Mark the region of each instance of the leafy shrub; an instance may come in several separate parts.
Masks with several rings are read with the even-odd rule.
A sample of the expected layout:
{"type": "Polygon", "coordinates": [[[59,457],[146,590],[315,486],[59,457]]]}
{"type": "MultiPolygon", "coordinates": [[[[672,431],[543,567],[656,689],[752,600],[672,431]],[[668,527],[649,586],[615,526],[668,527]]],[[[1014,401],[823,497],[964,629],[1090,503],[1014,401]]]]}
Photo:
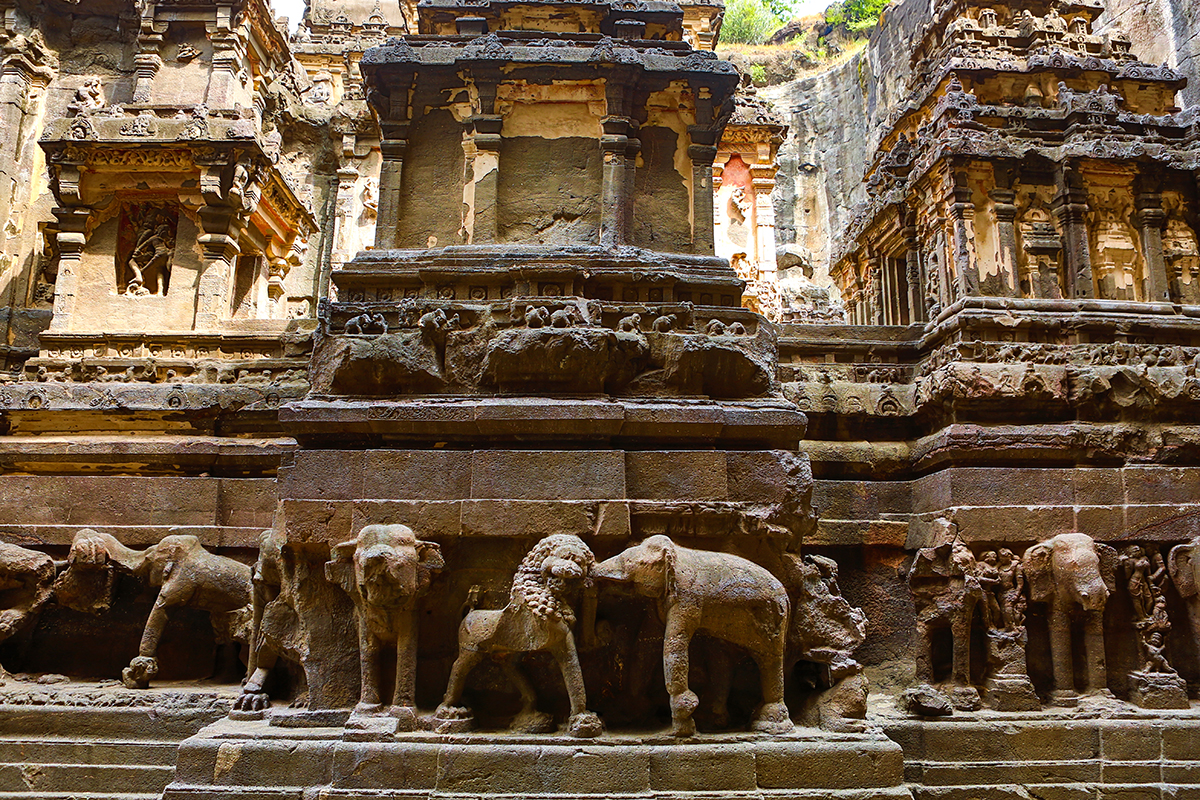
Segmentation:
{"type": "Polygon", "coordinates": [[[776,30],[781,27],[781,23],[764,0],[728,0],[725,6],[725,12],[720,34],[721,41],[725,43],[744,44],[761,44],[776,30]]]}
{"type": "Polygon", "coordinates": [[[826,9],[825,18],[827,24],[834,27],[842,25],[851,32],[860,32],[872,27],[877,23],[882,12],[889,0],[842,0],[842,2],[835,3],[826,9]]]}

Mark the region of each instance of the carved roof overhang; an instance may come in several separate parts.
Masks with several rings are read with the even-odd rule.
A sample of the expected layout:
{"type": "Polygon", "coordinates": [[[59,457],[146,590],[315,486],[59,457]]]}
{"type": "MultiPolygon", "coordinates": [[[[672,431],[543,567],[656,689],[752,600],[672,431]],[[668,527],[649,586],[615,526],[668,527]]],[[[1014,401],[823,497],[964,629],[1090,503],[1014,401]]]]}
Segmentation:
{"type": "Polygon", "coordinates": [[[162,120],[145,111],[137,116],[86,115],[53,120],[40,143],[46,154],[57,199],[64,205],[85,205],[85,199],[78,194],[86,173],[147,171],[159,176],[178,172],[181,190],[185,179],[200,175],[200,184],[189,189],[191,193],[203,192],[206,202],[227,202],[231,189],[231,169],[239,163],[246,164],[249,181],[255,185],[260,201],[254,214],[260,216],[272,233],[305,236],[317,229],[317,221],[273,163],[270,147],[244,125],[247,120],[230,121],[218,117],[162,120]],[[68,186],[62,175],[67,168],[76,173],[68,186]]]}
{"type": "Polygon", "coordinates": [[[931,20],[922,27],[916,38],[920,43],[913,53],[914,63],[928,52],[930,43],[944,39],[945,29],[957,20],[966,16],[972,11],[978,11],[987,8],[1000,8],[1014,12],[1027,10],[1033,16],[1041,17],[1053,12],[1065,19],[1082,17],[1091,22],[1098,18],[1105,10],[1104,0],[1024,0],[1019,4],[998,3],[994,0],[942,0],[934,8],[931,20]]]}
{"type": "Polygon", "coordinates": [[[710,52],[691,50],[686,44],[663,42],[628,42],[597,35],[575,34],[568,38],[541,35],[537,40],[524,35],[494,34],[477,37],[404,37],[367,51],[359,65],[369,89],[368,99],[382,119],[398,122],[407,120],[410,84],[415,79],[428,85],[461,86],[463,69],[473,70],[477,76],[493,74],[499,82],[519,80],[547,84],[565,80],[612,80],[615,68],[639,92],[660,91],[676,81],[685,80],[695,92],[697,103],[697,127],[720,132],[733,110],[732,95],[740,79],[735,67],[710,52]]]}
{"type": "MultiPolygon", "coordinates": [[[[888,120],[889,132],[880,145],[882,149],[889,149],[903,123],[928,114],[956,75],[980,83],[996,77],[997,73],[1016,74],[1050,74],[1059,80],[1087,76],[1092,84],[1104,83],[1123,94],[1123,90],[1150,83],[1160,85],[1164,90],[1177,91],[1187,86],[1187,79],[1182,73],[1165,65],[1157,66],[1139,62],[1128,62],[1092,57],[1083,57],[1063,51],[1022,56],[955,56],[946,59],[910,98],[891,113],[888,120]]],[[[1015,103],[1022,103],[1024,98],[1013,98],[1015,103]]]]}
{"type": "Polygon", "coordinates": [[[491,29],[496,30],[495,25],[508,10],[521,8],[538,9],[551,9],[574,12],[585,11],[594,14],[601,22],[601,33],[613,35],[619,21],[633,21],[665,27],[669,33],[681,36],[683,12],[679,5],[661,0],[555,0],[551,3],[544,0],[421,0],[418,5],[420,34],[432,33],[436,26],[450,24],[464,16],[479,17],[488,21],[491,29]]]}
{"type": "Polygon", "coordinates": [[[949,163],[970,160],[1062,163],[1073,158],[1126,164],[1135,172],[1144,169],[1143,164],[1156,163],[1167,168],[1186,172],[1200,170],[1200,138],[1194,112],[1189,112],[1189,127],[1175,126],[1176,131],[1188,131],[1175,142],[1103,125],[1090,126],[1084,123],[1072,125],[1059,142],[1051,143],[1020,135],[1024,132],[974,125],[970,127],[948,127],[918,142],[910,171],[901,179],[887,185],[852,215],[841,239],[843,243],[831,260],[837,262],[870,238],[868,231],[872,223],[887,207],[907,201],[916,186],[936,169],[949,163]]]}
{"type": "Polygon", "coordinates": [[[254,45],[264,58],[273,57],[286,62],[289,52],[286,32],[276,25],[272,12],[266,0],[231,0],[227,2],[212,0],[153,0],[144,4],[142,12],[143,26],[151,26],[160,32],[165,32],[167,25],[172,22],[203,23],[211,33],[221,30],[230,31],[237,14],[244,13],[254,45]]]}

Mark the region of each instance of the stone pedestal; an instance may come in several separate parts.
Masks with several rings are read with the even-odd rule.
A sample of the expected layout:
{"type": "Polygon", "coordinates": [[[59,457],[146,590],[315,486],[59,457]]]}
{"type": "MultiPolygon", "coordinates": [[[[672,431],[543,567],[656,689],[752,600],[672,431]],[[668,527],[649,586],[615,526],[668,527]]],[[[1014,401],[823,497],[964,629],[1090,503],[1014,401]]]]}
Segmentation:
{"type": "Polygon", "coordinates": [[[666,735],[610,735],[586,742],[564,736],[505,734],[442,735],[430,733],[402,734],[393,741],[348,742],[339,727],[288,732],[262,723],[235,723],[219,721],[188,741],[181,747],[175,780],[164,793],[165,800],[188,798],[252,798],[263,800],[323,795],[356,800],[389,797],[425,798],[489,795],[564,799],[617,796],[627,798],[768,796],[849,800],[912,797],[904,784],[901,748],[880,733],[833,734],[804,728],[781,738],[757,734],[704,735],[682,740],[666,735]]]}
{"type": "Polygon", "coordinates": [[[1037,711],[1041,705],[1028,676],[1010,675],[1000,675],[988,679],[986,685],[986,704],[991,708],[998,711],[1037,711]]]}
{"type": "Polygon", "coordinates": [[[1157,709],[1184,709],[1189,708],[1186,683],[1178,674],[1154,673],[1136,671],[1129,675],[1130,702],[1144,708],[1157,709]]]}

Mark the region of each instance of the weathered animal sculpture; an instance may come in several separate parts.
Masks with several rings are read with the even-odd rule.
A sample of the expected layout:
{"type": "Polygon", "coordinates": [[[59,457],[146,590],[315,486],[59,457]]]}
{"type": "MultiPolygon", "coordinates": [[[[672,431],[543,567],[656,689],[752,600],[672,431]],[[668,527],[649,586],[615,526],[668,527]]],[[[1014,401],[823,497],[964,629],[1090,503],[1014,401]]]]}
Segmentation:
{"type": "Polygon", "coordinates": [[[286,539],[283,529],[269,529],[264,532],[260,540],[259,555],[252,575],[252,626],[246,677],[241,694],[235,701],[234,710],[244,712],[258,712],[271,706],[266,684],[270,672],[275,666],[284,649],[279,640],[284,638],[278,628],[295,626],[278,624],[280,605],[286,606],[284,617],[294,617],[295,611],[281,596],[283,588],[282,548],[286,539]]]}
{"type": "Polygon", "coordinates": [[[1180,595],[1185,600],[1194,639],[1200,643],[1200,536],[1186,543],[1174,546],[1169,552],[1167,562],[1170,577],[1180,595]]]}
{"type": "Polygon", "coordinates": [[[976,605],[985,600],[982,587],[975,575],[976,563],[972,553],[963,543],[956,541],[918,551],[906,578],[916,606],[916,622],[919,641],[917,656],[917,680],[931,684],[935,682],[932,657],[933,638],[937,630],[949,628],[953,644],[950,682],[959,686],[969,686],[971,682],[970,633],[976,605]]]}
{"type": "Polygon", "coordinates": [[[1048,604],[1051,652],[1055,701],[1069,703],[1077,696],[1074,680],[1071,643],[1071,615],[1074,610],[1082,611],[1084,618],[1084,644],[1088,693],[1108,694],[1104,641],[1104,610],[1109,594],[1114,591],[1118,558],[1116,550],[1079,532],[1058,535],[1027,550],[1023,559],[1031,600],[1048,604]]]}
{"type": "Polygon", "coordinates": [[[340,586],[353,599],[359,636],[361,672],[361,694],[354,716],[387,715],[397,719],[397,729],[412,730],[416,724],[415,683],[417,636],[417,600],[428,588],[433,573],[445,567],[439,544],[418,539],[412,529],[404,525],[366,525],[356,538],[336,545],[325,568],[327,579],[340,586]],[[382,659],[386,656],[394,657],[396,674],[391,702],[385,707],[383,701],[382,659]]]}
{"type": "MultiPolygon", "coordinates": [[[[31,631],[36,622],[41,609],[51,597],[55,576],[54,562],[48,555],[4,542],[0,542],[0,618],[0,643],[31,631]]],[[[8,675],[0,666],[0,686],[8,675]]]]}
{"type": "Polygon", "coordinates": [[[777,735],[794,729],[784,699],[784,660],[791,604],[783,584],[764,568],[739,556],[692,549],[675,544],[668,536],[656,535],[597,565],[593,574],[599,579],[631,583],[641,595],[656,599],[665,625],[663,653],[664,672],[672,709],[673,735],[690,736],[695,734],[693,715],[699,700],[689,686],[689,644],[698,631],[745,648],[758,663],[764,702],[753,718],[752,728],[777,735]]]}
{"type": "Polygon", "coordinates": [[[571,600],[581,593],[585,593],[585,629],[594,622],[594,597],[590,597],[591,573],[596,560],[588,547],[578,536],[556,533],[541,540],[522,561],[513,580],[508,604],[502,610],[470,610],[459,626],[459,653],[452,669],[447,691],[433,721],[436,729],[445,731],[464,730],[470,726],[470,711],[459,706],[467,675],[486,655],[498,659],[522,696],[522,708],[510,727],[525,732],[546,732],[553,729],[552,717],[535,709],[536,691],[511,660],[515,654],[548,650],[560,667],[570,701],[569,734],[578,737],[596,737],[604,731],[599,717],[586,709],[586,694],[572,629],[576,619],[571,600]]]}
{"type": "MultiPolygon", "coordinates": [[[[188,607],[209,612],[218,642],[247,641],[249,637],[245,628],[250,614],[251,568],[246,564],[206,551],[196,536],[171,534],[143,552],[122,546],[112,535],[85,528],[75,535],[68,557],[68,573],[78,571],[85,574],[117,570],[128,572],[159,591],[143,632],[138,654],[122,672],[122,681],[129,688],[148,688],[150,679],[158,672],[157,647],[173,607],[188,607]]],[[[68,586],[111,586],[113,581],[71,580],[64,575],[62,583],[68,586]]],[[[89,604],[93,608],[107,608],[107,599],[89,604]]],[[[76,596],[71,607],[80,607],[82,598],[76,596]]]]}

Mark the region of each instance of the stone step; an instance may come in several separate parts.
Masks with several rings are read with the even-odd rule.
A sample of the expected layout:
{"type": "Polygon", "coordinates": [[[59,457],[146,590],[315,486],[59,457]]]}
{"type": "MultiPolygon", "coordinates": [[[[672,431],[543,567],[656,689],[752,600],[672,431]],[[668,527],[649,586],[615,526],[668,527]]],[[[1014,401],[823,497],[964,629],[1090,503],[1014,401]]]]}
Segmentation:
{"type": "Polygon", "coordinates": [[[911,786],[914,800],[1198,800],[1200,796],[1200,786],[1165,783],[1103,784],[1081,783],[1063,783],[1059,784],[1012,784],[989,786],[947,786],[939,787],[911,786]]]}
{"type": "Polygon", "coordinates": [[[1154,784],[1163,783],[1200,788],[1200,761],[1148,761],[1126,762],[1091,760],[1073,761],[1039,761],[986,763],[937,762],[909,763],[905,765],[905,776],[907,781],[929,787],[1055,784],[1154,784]]]}
{"type": "Polygon", "coordinates": [[[0,792],[30,794],[86,791],[105,788],[117,793],[158,795],[170,782],[174,774],[173,767],[154,765],[112,765],[33,763],[0,763],[0,792]]]}
{"type": "Polygon", "coordinates": [[[83,792],[71,791],[69,792],[0,792],[0,800],[160,800],[160,792],[138,793],[117,793],[105,791],[91,792],[83,792]]]}
{"type": "Polygon", "coordinates": [[[217,708],[165,709],[152,706],[125,708],[101,708],[82,706],[16,705],[0,705],[0,737],[25,737],[30,738],[57,737],[83,739],[96,738],[110,741],[137,740],[181,741],[210,723],[225,716],[225,711],[217,708]]]}
{"type": "Polygon", "coordinates": [[[0,737],[0,763],[35,763],[110,765],[138,765],[174,767],[178,746],[175,742],[137,741],[109,741],[58,739],[48,738],[39,740],[28,738],[0,737]]]}

